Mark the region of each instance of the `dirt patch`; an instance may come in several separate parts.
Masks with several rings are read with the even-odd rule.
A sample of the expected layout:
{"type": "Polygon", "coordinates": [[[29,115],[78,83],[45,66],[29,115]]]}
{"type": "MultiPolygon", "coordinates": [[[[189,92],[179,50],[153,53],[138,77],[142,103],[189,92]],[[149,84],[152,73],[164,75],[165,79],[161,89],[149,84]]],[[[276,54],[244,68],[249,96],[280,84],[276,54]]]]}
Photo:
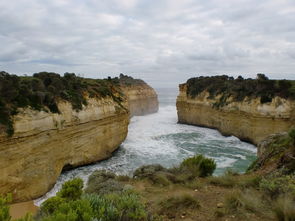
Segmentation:
{"type": "Polygon", "coordinates": [[[30,201],[26,202],[11,204],[10,207],[10,215],[12,216],[12,220],[17,219],[23,217],[28,213],[31,213],[33,215],[37,212],[38,208],[34,203],[33,201],[30,201]]]}

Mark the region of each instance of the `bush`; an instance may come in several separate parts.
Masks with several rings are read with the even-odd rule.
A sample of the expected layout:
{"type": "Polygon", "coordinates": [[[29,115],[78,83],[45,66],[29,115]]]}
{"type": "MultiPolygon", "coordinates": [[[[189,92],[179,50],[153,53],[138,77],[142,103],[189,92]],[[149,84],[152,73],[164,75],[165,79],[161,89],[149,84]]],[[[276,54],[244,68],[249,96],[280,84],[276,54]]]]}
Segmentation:
{"type": "Polygon", "coordinates": [[[64,198],[68,200],[76,200],[80,198],[82,194],[83,182],[83,180],[79,178],[75,178],[75,179],[65,182],[62,186],[62,188],[57,194],[58,197],[64,198]]]}
{"type": "Polygon", "coordinates": [[[120,182],[116,180],[116,176],[114,173],[103,170],[96,170],[98,171],[94,171],[90,176],[87,183],[87,187],[85,190],[86,193],[106,194],[108,193],[117,192],[121,192],[123,189],[124,185],[120,183],[120,182]]]}
{"type": "Polygon", "coordinates": [[[11,75],[5,72],[0,72],[0,124],[5,127],[7,135],[12,136],[14,132],[12,118],[17,112],[18,108],[30,107],[35,110],[41,110],[50,111],[53,113],[59,113],[57,102],[59,99],[63,99],[71,103],[73,108],[77,111],[82,109],[83,105],[88,105],[85,99],[85,95],[89,94],[90,97],[103,97],[110,96],[114,101],[120,105],[122,100],[121,96],[123,96],[118,87],[114,87],[116,83],[112,81],[87,79],[82,78],[70,73],[65,73],[63,77],[56,73],[44,72],[37,73],[30,77],[19,77],[15,75],[11,75]]]}
{"type": "Polygon", "coordinates": [[[196,156],[189,158],[185,159],[181,164],[180,166],[181,170],[189,172],[195,177],[204,177],[211,176],[216,168],[216,164],[214,160],[212,159],[207,158],[201,155],[196,155],[196,156]]]}
{"type": "Polygon", "coordinates": [[[55,197],[52,197],[43,202],[40,208],[42,212],[42,213],[47,214],[51,214],[58,209],[61,204],[65,202],[65,199],[62,198],[57,196],[53,196],[55,197]]]}
{"type": "Polygon", "coordinates": [[[61,203],[53,213],[49,215],[42,218],[42,221],[65,221],[63,220],[72,221],[91,221],[93,216],[93,212],[89,202],[86,200],[77,200],[71,201],[72,200],[61,203]]]}
{"type": "Polygon", "coordinates": [[[244,79],[240,76],[235,79],[226,75],[219,76],[205,77],[203,76],[189,79],[186,83],[187,87],[187,94],[191,97],[195,97],[205,91],[209,92],[209,98],[216,98],[217,95],[222,95],[219,99],[213,106],[217,108],[227,105],[227,99],[230,98],[236,101],[241,101],[248,97],[256,98],[260,98],[260,102],[263,103],[271,102],[273,97],[278,96],[287,99],[291,99],[295,100],[295,81],[283,80],[271,80],[267,78],[264,74],[258,74],[256,79],[244,79]]]}
{"type": "Polygon", "coordinates": [[[11,217],[9,213],[9,208],[8,203],[12,202],[11,201],[11,196],[9,195],[5,197],[1,197],[0,195],[0,220],[3,221],[10,221],[11,219],[11,217]]]}
{"type": "Polygon", "coordinates": [[[119,220],[130,221],[140,221],[147,220],[148,214],[145,208],[144,204],[141,203],[139,195],[132,191],[123,191],[122,193],[118,193],[102,195],[87,194],[82,197],[86,200],[91,203],[90,204],[92,208],[94,213],[94,217],[102,221],[115,221],[119,220]]]}

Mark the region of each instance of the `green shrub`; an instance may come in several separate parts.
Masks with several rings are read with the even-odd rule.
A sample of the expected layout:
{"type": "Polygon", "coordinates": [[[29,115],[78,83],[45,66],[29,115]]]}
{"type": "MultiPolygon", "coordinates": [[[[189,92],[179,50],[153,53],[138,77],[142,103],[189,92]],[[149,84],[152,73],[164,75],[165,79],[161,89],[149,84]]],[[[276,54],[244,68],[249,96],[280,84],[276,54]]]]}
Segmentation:
{"type": "Polygon", "coordinates": [[[10,221],[11,219],[11,217],[9,213],[9,208],[8,203],[12,202],[11,201],[11,195],[9,195],[5,197],[1,197],[0,195],[0,221],[10,221]]]}
{"type": "Polygon", "coordinates": [[[114,192],[121,192],[123,189],[124,185],[117,181],[116,176],[114,173],[103,170],[97,170],[92,173],[89,177],[87,184],[87,188],[85,190],[86,193],[105,194],[111,193],[114,192]]]}
{"type": "Polygon", "coordinates": [[[82,194],[83,182],[83,180],[79,178],[75,178],[75,179],[65,182],[62,186],[62,188],[57,194],[58,197],[64,198],[70,200],[75,200],[80,198],[82,194]]]}
{"type": "Polygon", "coordinates": [[[51,111],[53,113],[59,113],[57,102],[59,99],[63,99],[71,103],[73,108],[77,111],[82,109],[83,105],[87,105],[85,98],[86,93],[91,97],[101,97],[110,96],[120,107],[122,99],[121,96],[123,96],[118,86],[114,87],[115,81],[86,79],[77,76],[71,73],[65,73],[63,77],[56,73],[44,72],[37,73],[30,77],[19,77],[15,75],[11,75],[5,72],[0,72],[0,124],[5,127],[8,136],[12,136],[14,132],[13,127],[13,117],[17,112],[18,108],[30,107],[35,110],[51,111]],[[114,94],[120,94],[117,96],[114,94]]]}
{"type": "Polygon", "coordinates": [[[206,177],[212,175],[214,171],[216,168],[216,164],[214,160],[212,159],[207,158],[201,155],[196,155],[196,156],[189,158],[186,159],[181,163],[180,168],[184,171],[190,172],[194,177],[206,177]]]}
{"type": "Polygon", "coordinates": [[[89,202],[86,200],[76,200],[72,201],[70,200],[60,204],[56,210],[51,214],[42,218],[42,221],[91,221],[93,216],[93,211],[91,207],[89,202]]]}
{"type": "Polygon", "coordinates": [[[295,85],[294,81],[286,80],[271,80],[267,78],[264,74],[258,74],[256,79],[244,79],[240,76],[235,79],[226,75],[219,76],[205,77],[203,76],[189,79],[186,83],[187,87],[187,94],[191,97],[195,97],[201,93],[205,91],[209,92],[209,98],[216,98],[217,95],[221,95],[218,100],[214,105],[214,107],[218,108],[228,104],[227,103],[228,97],[236,101],[241,101],[248,97],[256,98],[260,98],[260,102],[263,103],[271,102],[273,97],[277,96],[288,99],[292,99],[295,100],[295,85]]]}
{"type": "Polygon", "coordinates": [[[31,214],[27,213],[24,217],[14,220],[16,221],[33,221],[34,220],[31,214]]]}
{"type": "Polygon", "coordinates": [[[41,213],[47,214],[51,214],[59,208],[61,204],[65,202],[65,199],[62,198],[57,196],[53,196],[55,197],[52,197],[48,199],[42,203],[40,209],[43,212],[41,213]]]}
{"type": "Polygon", "coordinates": [[[147,220],[148,215],[144,205],[141,201],[139,195],[132,191],[124,191],[120,193],[101,195],[87,194],[83,196],[83,199],[89,201],[94,213],[95,218],[102,221],[115,221],[119,220],[134,221],[140,221],[147,220]]]}

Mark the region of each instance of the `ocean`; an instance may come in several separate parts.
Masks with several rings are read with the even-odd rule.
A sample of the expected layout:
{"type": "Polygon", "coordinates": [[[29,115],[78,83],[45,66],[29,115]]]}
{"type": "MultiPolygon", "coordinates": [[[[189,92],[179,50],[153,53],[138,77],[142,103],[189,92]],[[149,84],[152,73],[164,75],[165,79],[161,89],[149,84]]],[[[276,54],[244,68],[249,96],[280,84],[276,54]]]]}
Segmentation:
{"type": "Polygon", "coordinates": [[[177,123],[176,98],[178,93],[177,89],[172,89],[166,88],[164,89],[156,89],[159,97],[160,107],[158,112],[150,115],[132,117],[128,130],[129,130],[127,137],[118,150],[114,152],[112,157],[106,160],[90,165],[81,167],[65,172],[61,174],[52,190],[34,202],[38,205],[48,198],[55,195],[65,181],[69,180],[76,177],[80,177],[86,182],[89,175],[94,171],[98,169],[103,169],[110,170],[118,174],[131,175],[135,169],[143,165],[152,164],[160,164],[166,167],[171,167],[176,166],[184,159],[198,154],[202,154],[215,160],[217,164],[217,168],[213,175],[221,175],[228,169],[243,173],[252,161],[256,159],[256,147],[248,143],[244,142],[233,136],[227,137],[221,135],[217,130],[177,123]]]}

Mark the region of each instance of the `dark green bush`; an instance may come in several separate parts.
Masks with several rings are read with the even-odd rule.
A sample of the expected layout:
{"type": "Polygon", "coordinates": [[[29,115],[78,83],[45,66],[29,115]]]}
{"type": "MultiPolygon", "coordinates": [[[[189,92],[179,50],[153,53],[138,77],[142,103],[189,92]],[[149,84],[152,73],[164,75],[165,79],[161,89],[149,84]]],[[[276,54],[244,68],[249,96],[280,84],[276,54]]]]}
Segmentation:
{"type": "Polygon", "coordinates": [[[59,98],[69,101],[77,112],[82,109],[83,105],[87,105],[85,98],[86,93],[91,97],[104,97],[109,96],[113,98],[115,102],[121,104],[122,100],[119,87],[115,88],[115,81],[87,79],[79,77],[72,73],[65,73],[63,77],[56,73],[44,72],[37,73],[30,77],[19,77],[15,75],[11,75],[5,72],[0,72],[0,130],[3,125],[7,133],[10,137],[14,133],[12,118],[17,112],[18,108],[30,106],[32,109],[50,111],[53,113],[59,113],[57,102],[59,98]],[[115,94],[120,94],[118,98],[115,94]]]}
{"type": "Polygon", "coordinates": [[[11,197],[9,196],[5,197],[1,197],[0,195],[0,220],[3,221],[10,221],[11,219],[11,217],[9,213],[9,208],[8,203],[12,202],[11,201],[11,197]]]}
{"type": "Polygon", "coordinates": [[[189,158],[185,159],[181,164],[180,167],[183,171],[187,171],[191,173],[194,177],[206,177],[212,175],[214,171],[216,168],[216,164],[214,160],[212,159],[207,158],[201,155],[196,155],[196,156],[189,158]]]}
{"type": "Polygon", "coordinates": [[[92,217],[94,216],[93,211],[90,205],[89,201],[78,199],[80,200],[68,201],[64,202],[60,204],[59,205],[54,211],[53,213],[49,215],[42,218],[42,221],[89,221],[93,220],[92,217]]]}
{"type": "Polygon", "coordinates": [[[76,200],[80,198],[82,194],[83,183],[82,179],[78,178],[75,178],[75,179],[68,181],[63,184],[62,188],[57,194],[57,196],[68,200],[76,200]]]}
{"type": "Polygon", "coordinates": [[[196,96],[204,91],[209,91],[209,98],[214,98],[218,95],[222,94],[219,100],[214,105],[214,107],[218,108],[223,106],[227,104],[227,100],[230,96],[236,101],[243,101],[246,97],[255,98],[260,98],[261,103],[271,102],[273,97],[277,96],[288,99],[292,99],[295,100],[295,81],[287,80],[269,80],[266,76],[262,74],[258,74],[256,79],[244,79],[240,76],[235,79],[231,77],[224,75],[221,76],[203,77],[192,78],[187,81],[187,94],[192,97],[196,96]]]}
{"type": "Polygon", "coordinates": [[[44,202],[42,204],[40,208],[42,212],[43,213],[47,214],[51,214],[58,209],[60,205],[66,201],[65,199],[58,196],[53,196],[55,197],[52,197],[48,199],[44,202]]]}

